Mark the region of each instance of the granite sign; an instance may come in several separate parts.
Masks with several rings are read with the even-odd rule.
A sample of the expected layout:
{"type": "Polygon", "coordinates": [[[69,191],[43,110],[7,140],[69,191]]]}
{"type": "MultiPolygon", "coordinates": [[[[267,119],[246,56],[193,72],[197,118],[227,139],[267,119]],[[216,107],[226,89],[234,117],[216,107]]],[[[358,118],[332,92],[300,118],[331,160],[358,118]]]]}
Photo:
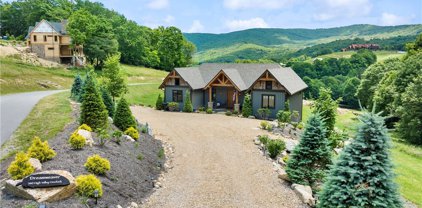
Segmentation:
{"type": "Polygon", "coordinates": [[[69,180],[65,177],[61,175],[55,174],[33,174],[35,175],[26,176],[28,177],[24,178],[21,184],[23,188],[42,188],[51,187],[66,186],[70,184],[69,180]]]}

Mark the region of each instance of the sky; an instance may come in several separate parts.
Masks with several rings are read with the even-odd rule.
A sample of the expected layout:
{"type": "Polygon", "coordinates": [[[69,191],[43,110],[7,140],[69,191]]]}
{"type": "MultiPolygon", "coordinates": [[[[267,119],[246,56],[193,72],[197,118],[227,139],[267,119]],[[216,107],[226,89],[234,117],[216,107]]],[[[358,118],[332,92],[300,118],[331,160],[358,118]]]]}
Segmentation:
{"type": "Polygon", "coordinates": [[[107,7],[125,15],[129,19],[134,20],[139,24],[154,28],[161,25],[166,26],[176,26],[184,32],[219,33],[224,33],[251,28],[326,28],[357,24],[392,25],[411,24],[422,24],[422,0],[97,0],[107,7]]]}

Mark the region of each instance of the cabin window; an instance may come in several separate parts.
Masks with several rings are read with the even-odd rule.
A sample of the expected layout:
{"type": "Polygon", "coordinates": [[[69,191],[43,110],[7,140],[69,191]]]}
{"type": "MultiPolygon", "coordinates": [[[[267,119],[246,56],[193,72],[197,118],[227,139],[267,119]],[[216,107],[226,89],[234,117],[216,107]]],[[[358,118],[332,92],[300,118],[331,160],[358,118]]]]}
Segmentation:
{"type": "Polygon", "coordinates": [[[54,50],[54,47],[48,47],[48,50],[54,50]]]}
{"type": "Polygon", "coordinates": [[[37,36],[35,35],[33,37],[35,43],[37,40],[37,36]]]}
{"type": "Polygon", "coordinates": [[[176,102],[183,102],[183,94],[182,90],[173,90],[172,93],[173,97],[172,95],[173,100],[171,101],[176,102]]]}
{"type": "Polygon", "coordinates": [[[48,36],[44,35],[44,42],[47,42],[47,37],[48,36]]]}
{"type": "Polygon", "coordinates": [[[275,107],[275,95],[262,95],[262,106],[260,107],[265,108],[274,109],[275,107]]]}
{"type": "Polygon", "coordinates": [[[266,81],[265,84],[265,89],[268,90],[272,90],[272,81],[266,81]]]}
{"type": "Polygon", "coordinates": [[[54,41],[57,42],[58,41],[58,37],[56,36],[54,36],[54,41]]]}
{"type": "Polygon", "coordinates": [[[180,85],[180,79],[179,78],[175,78],[175,85],[178,86],[180,85]]]}

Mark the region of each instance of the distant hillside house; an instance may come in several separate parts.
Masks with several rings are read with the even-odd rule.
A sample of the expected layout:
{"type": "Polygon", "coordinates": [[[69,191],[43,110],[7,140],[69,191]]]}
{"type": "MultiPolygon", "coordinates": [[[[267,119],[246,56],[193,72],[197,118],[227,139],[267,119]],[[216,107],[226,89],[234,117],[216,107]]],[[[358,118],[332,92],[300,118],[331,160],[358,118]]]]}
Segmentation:
{"type": "Polygon", "coordinates": [[[27,46],[30,47],[31,52],[35,53],[41,58],[53,61],[64,64],[84,65],[83,47],[79,46],[74,49],[71,48],[71,41],[70,37],[67,33],[66,29],[67,21],[65,20],[58,22],[51,22],[44,20],[40,22],[36,22],[35,26],[30,26],[28,29],[28,33],[26,37],[27,42],[27,46]]]}
{"type": "Polygon", "coordinates": [[[270,118],[275,118],[278,111],[284,109],[285,101],[289,101],[291,110],[299,111],[299,121],[302,116],[303,92],[307,87],[303,80],[290,68],[281,67],[279,64],[237,64],[215,63],[205,63],[196,67],[176,68],[168,74],[159,88],[164,89],[164,100],[166,103],[173,102],[178,102],[180,107],[184,105],[186,91],[190,91],[192,103],[195,110],[201,107],[217,109],[231,109],[239,111],[242,109],[243,100],[246,93],[251,93],[253,108],[253,113],[256,117],[259,108],[269,108],[271,112],[270,118]]]}
{"type": "Polygon", "coordinates": [[[343,51],[355,50],[364,49],[375,50],[379,50],[380,48],[381,47],[377,44],[352,44],[347,47],[348,48],[343,48],[342,51],[345,52],[343,51]]]}

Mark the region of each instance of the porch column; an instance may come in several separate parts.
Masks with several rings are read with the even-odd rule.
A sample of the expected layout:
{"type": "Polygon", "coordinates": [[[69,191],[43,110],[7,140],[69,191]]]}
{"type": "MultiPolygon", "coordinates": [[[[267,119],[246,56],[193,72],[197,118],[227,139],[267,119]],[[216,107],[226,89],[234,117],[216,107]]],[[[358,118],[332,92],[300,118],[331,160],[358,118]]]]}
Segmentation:
{"type": "Polygon", "coordinates": [[[208,104],[208,108],[213,109],[212,93],[212,86],[210,86],[209,89],[209,97],[208,104]]]}
{"type": "Polygon", "coordinates": [[[235,94],[235,98],[234,111],[235,111],[239,112],[240,108],[240,103],[239,105],[238,98],[239,93],[236,89],[235,94]]]}

